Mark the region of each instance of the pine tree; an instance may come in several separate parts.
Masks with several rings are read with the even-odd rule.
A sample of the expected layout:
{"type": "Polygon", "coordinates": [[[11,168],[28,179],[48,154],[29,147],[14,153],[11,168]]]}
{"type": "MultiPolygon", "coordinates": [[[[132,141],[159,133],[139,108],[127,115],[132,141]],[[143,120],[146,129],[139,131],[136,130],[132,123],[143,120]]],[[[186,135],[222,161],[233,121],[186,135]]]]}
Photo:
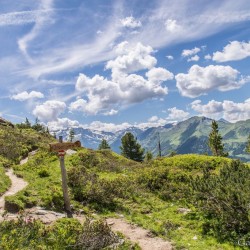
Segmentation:
{"type": "Polygon", "coordinates": [[[74,138],[75,134],[74,130],[73,129],[72,127],[69,132],[69,141],[72,142],[74,138]]]}
{"type": "Polygon", "coordinates": [[[247,143],[246,148],[246,152],[249,153],[250,153],[250,134],[249,134],[247,143]]]}
{"type": "Polygon", "coordinates": [[[98,148],[99,150],[106,149],[110,149],[110,147],[107,141],[108,140],[102,139],[101,143],[100,143],[98,148]]]}
{"type": "Polygon", "coordinates": [[[26,116],[25,123],[26,128],[30,128],[31,127],[31,123],[29,121],[27,117],[26,116]]]}
{"type": "Polygon", "coordinates": [[[213,120],[211,125],[212,129],[212,130],[209,135],[209,141],[208,143],[213,155],[216,156],[228,156],[228,153],[225,153],[224,150],[224,145],[222,143],[222,137],[219,132],[218,127],[217,121],[213,120]]]}
{"type": "Polygon", "coordinates": [[[140,162],[142,162],[144,158],[144,150],[141,146],[136,140],[132,133],[128,132],[130,133],[126,133],[121,139],[122,146],[120,147],[121,151],[121,154],[127,158],[140,162]]]}

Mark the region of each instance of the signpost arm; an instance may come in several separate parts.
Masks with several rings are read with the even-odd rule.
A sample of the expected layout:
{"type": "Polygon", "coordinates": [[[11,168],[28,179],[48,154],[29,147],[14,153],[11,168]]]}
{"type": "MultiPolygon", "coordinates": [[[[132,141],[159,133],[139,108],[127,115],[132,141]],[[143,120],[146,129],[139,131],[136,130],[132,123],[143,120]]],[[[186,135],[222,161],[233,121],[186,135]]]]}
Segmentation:
{"type": "Polygon", "coordinates": [[[73,217],[70,205],[70,201],[68,193],[67,180],[67,173],[65,167],[64,160],[64,156],[59,156],[60,160],[60,164],[62,179],[62,185],[64,201],[65,210],[68,218],[72,218],[73,217]]]}

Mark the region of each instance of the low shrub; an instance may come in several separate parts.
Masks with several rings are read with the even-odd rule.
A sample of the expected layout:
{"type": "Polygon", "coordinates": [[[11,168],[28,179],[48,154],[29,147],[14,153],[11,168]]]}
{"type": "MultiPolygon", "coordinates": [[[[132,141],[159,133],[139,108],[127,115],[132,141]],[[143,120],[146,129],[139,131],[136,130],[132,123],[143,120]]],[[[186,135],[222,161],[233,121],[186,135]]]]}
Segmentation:
{"type": "Polygon", "coordinates": [[[205,234],[211,234],[220,240],[227,240],[232,241],[241,238],[250,239],[250,208],[249,204],[250,198],[250,168],[239,161],[233,161],[232,163],[225,166],[221,169],[218,175],[211,174],[209,170],[205,169],[203,176],[194,178],[191,183],[194,193],[194,203],[200,210],[204,216],[205,222],[203,225],[203,230],[205,234]]]}

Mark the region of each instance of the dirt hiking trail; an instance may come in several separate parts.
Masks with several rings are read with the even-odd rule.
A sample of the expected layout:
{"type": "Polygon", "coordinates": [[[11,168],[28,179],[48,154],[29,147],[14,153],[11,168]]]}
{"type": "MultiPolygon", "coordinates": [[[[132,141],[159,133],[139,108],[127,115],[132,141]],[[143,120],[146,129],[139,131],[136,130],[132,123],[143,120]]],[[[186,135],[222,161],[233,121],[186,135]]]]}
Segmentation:
{"type": "MultiPolygon", "coordinates": [[[[138,244],[142,250],[171,250],[172,248],[171,243],[160,238],[156,237],[152,237],[149,231],[140,227],[131,224],[127,222],[122,218],[109,218],[106,220],[111,229],[115,232],[120,232],[128,239],[133,242],[138,244]]],[[[5,212],[4,208],[5,204],[5,197],[8,196],[13,195],[25,188],[29,184],[21,178],[19,178],[13,173],[13,169],[9,169],[6,173],[9,177],[12,183],[12,184],[8,191],[3,194],[0,198],[0,221],[7,220],[15,219],[20,215],[16,214],[7,213],[3,216],[2,216],[5,212]]],[[[66,215],[62,213],[58,213],[53,211],[46,210],[40,207],[34,207],[30,209],[26,209],[24,214],[27,219],[39,219],[46,224],[50,224],[56,220],[60,218],[66,217],[66,215]]],[[[20,161],[20,165],[27,163],[28,157],[20,161]]],[[[74,216],[76,218],[80,221],[83,221],[83,218],[74,216]]],[[[32,152],[28,155],[34,155],[36,152],[32,152]]]]}
{"type": "Polygon", "coordinates": [[[138,243],[139,246],[144,250],[168,250],[172,249],[171,243],[160,238],[156,237],[152,237],[150,231],[147,230],[137,226],[135,226],[127,222],[123,219],[119,218],[111,218],[107,219],[108,226],[110,226],[112,230],[116,232],[118,231],[125,235],[130,241],[138,243]]]}

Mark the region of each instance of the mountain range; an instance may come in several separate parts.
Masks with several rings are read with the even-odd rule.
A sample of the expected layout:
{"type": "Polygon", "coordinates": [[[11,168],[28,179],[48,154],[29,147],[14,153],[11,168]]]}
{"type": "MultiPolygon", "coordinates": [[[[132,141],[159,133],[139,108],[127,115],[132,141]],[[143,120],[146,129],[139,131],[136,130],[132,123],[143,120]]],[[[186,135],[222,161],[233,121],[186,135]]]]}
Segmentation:
{"type": "MultiPolygon", "coordinates": [[[[212,119],[204,117],[195,116],[178,123],[171,123],[158,127],[152,127],[145,129],[141,129],[136,127],[132,127],[115,132],[109,132],[86,129],[79,127],[73,128],[75,135],[75,140],[80,140],[83,146],[88,148],[97,149],[100,143],[103,138],[107,140],[113,151],[120,153],[121,137],[127,132],[132,132],[138,141],[146,151],[151,151],[156,156],[159,152],[158,145],[160,140],[162,155],[167,155],[174,150],[178,154],[196,153],[197,154],[212,154],[208,146],[208,138],[211,128],[212,119]]],[[[245,149],[248,137],[250,133],[250,119],[245,121],[240,121],[235,123],[231,123],[225,120],[221,119],[217,121],[219,129],[219,132],[223,138],[224,149],[228,152],[230,157],[237,158],[246,161],[250,161],[250,154],[245,153],[245,149]]],[[[56,131],[56,135],[62,135],[65,141],[67,140],[70,128],[64,130],[56,131]]]]}

